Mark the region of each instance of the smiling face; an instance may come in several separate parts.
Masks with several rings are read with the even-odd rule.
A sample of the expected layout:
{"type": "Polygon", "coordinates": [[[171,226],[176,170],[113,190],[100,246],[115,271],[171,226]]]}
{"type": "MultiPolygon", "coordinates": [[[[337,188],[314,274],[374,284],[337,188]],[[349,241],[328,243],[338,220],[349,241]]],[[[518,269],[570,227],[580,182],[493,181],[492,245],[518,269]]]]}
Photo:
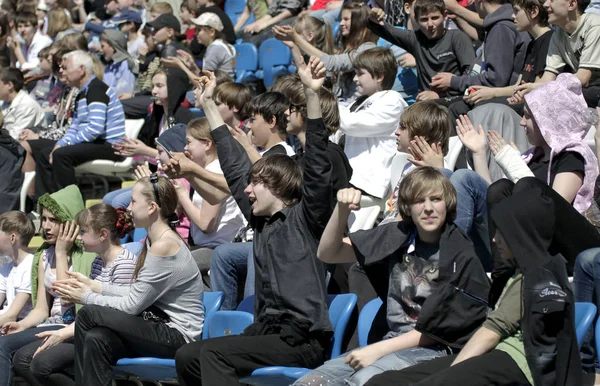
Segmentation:
{"type": "Polygon", "coordinates": [[[258,216],[271,216],[279,210],[277,204],[281,204],[281,200],[274,196],[270,190],[261,182],[252,183],[252,181],[243,192],[247,194],[252,205],[251,207],[253,215],[258,216]]]}
{"type": "Polygon", "coordinates": [[[186,141],[187,143],[184,150],[189,152],[192,156],[192,160],[197,164],[203,167],[206,167],[208,158],[207,156],[211,143],[208,139],[201,140],[194,138],[188,130],[186,133],[186,141]]]}
{"type": "Polygon", "coordinates": [[[520,122],[520,124],[525,130],[526,135],[528,140],[531,145],[538,147],[545,145],[546,143],[537,124],[534,119],[529,108],[526,103],[524,111],[524,114],[520,122]]]}
{"type": "Polygon", "coordinates": [[[428,39],[438,39],[442,37],[445,31],[444,26],[444,17],[440,11],[426,12],[428,11],[423,11],[418,17],[419,28],[428,39]]]}
{"type": "Polygon", "coordinates": [[[149,220],[152,210],[152,204],[142,193],[143,185],[139,182],[134,185],[132,192],[131,201],[127,209],[131,213],[133,222],[136,228],[144,228],[148,227],[150,222],[149,220]]]}
{"type": "Polygon", "coordinates": [[[562,21],[567,20],[569,12],[576,8],[576,2],[571,0],[546,0],[543,5],[548,13],[548,24],[562,24],[562,21]],[[575,6],[572,6],[574,2],[575,6]]]}
{"type": "Polygon", "coordinates": [[[36,26],[32,25],[32,24],[28,22],[26,23],[18,23],[17,28],[18,33],[20,34],[22,38],[26,41],[28,45],[31,44],[32,41],[36,31],[36,26]]]}
{"type": "Polygon", "coordinates": [[[57,239],[59,232],[61,223],[59,219],[52,214],[51,212],[44,208],[42,211],[41,223],[41,227],[43,232],[43,236],[46,242],[52,245],[56,244],[57,239]]]}
{"type": "Polygon", "coordinates": [[[400,124],[394,134],[396,135],[396,143],[398,152],[408,153],[410,145],[410,132],[408,128],[401,124],[400,124]]]}
{"type": "Polygon", "coordinates": [[[358,87],[358,92],[362,95],[370,96],[377,92],[381,90],[381,83],[383,79],[383,76],[376,78],[373,77],[369,72],[364,69],[356,69],[355,74],[354,81],[358,87]]]}
{"type": "Polygon", "coordinates": [[[340,29],[342,36],[347,36],[350,34],[351,22],[351,11],[349,10],[342,10],[341,15],[340,25],[340,29]]]}
{"type": "Polygon", "coordinates": [[[166,77],[164,73],[157,73],[152,79],[152,95],[155,99],[154,101],[156,104],[165,106],[168,105],[168,92],[166,80],[166,77]]]}
{"type": "Polygon", "coordinates": [[[427,239],[426,235],[438,235],[446,220],[447,208],[446,203],[443,199],[443,193],[436,191],[431,191],[420,197],[416,198],[410,206],[410,215],[413,222],[416,226],[421,239],[427,239]]]}
{"type": "Polygon", "coordinates": [[[79,240],[82,242],[84,250],[87,252],[96,253],[100,253],[104,251],[104,246],[103,248],[104,241],[108,236],[108,232],[106,229],[102,229],[98,232],[94,231],[89,225],[80,225],[80,229],[79,240]]]}

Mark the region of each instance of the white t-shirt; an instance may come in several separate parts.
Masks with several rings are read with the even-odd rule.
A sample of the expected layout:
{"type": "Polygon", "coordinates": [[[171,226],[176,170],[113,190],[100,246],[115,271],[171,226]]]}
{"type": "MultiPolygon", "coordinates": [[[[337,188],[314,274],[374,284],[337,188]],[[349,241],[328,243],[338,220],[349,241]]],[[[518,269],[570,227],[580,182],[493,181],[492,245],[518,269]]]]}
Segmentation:
{"type": "MultiPolygon", "coordinates": [[[[217,224],[217,228],[214,232],[207,234],[203,232],[192,222],[190,230],[194,244],[199,247],[207,247],[212,248],[225,243],[231,242],[240,228],[244,226],[246,222],[240,209],[232,196],[229,196],[225,201],[221,203],[221,207],[216,220],[217,224]]],[[[219,161],[215,160],[206,166],[205,170],[219,174],[223,174],[219,161]]],[[[200,208],[203,202],[203,198],[195,191],[191,200],[197,208],[200,208]]]]}
{"type": "MultiPolygon", "coordinates": [[[[12,261],[4,265],[0,270],[0,293],[6,294],[6,301],[5,305],[0,311],[0,315],[4,314],[9,309],[16,297],[18,293],[24,293],[31,294],[31,270],[34,255],[30,254],[25,257],[25,258],[19,265],[15,267],[12,261]]],[[[28,315],[32,308],[31,298],[18,316],[17,320],[23,319],[28,315]]]]}

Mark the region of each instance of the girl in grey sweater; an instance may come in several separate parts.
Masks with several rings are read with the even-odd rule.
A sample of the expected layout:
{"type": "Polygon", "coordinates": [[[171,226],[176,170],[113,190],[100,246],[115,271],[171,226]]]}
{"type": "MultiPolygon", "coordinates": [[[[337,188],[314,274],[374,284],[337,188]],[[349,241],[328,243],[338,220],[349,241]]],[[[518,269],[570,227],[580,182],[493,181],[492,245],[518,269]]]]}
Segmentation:
{"type": "Polygon", "coordinates": [[[175,188],[168,179],[154,175],[138,180],[132,192],[132,201],[129,207],[136,227],[144,227],[148,233],[146,244],[138,260],[135,275],[135,283],[130,286],[105,284],[98,288],[91,288],[77,280],[64,281],[55,283],[56,289],[73,301],[87,305],[79,312],[75,331],[75,382],[80,385],[111,385],[113,362],[121,358],[145,356],[167,358],[173,358],[177,349],[186,343],[200,339],[204,317],[203,305],[201,301],[203,287],[199,272],[188,248],[174,230],[176,216],[174,213],[178,203],[175,188]]]}

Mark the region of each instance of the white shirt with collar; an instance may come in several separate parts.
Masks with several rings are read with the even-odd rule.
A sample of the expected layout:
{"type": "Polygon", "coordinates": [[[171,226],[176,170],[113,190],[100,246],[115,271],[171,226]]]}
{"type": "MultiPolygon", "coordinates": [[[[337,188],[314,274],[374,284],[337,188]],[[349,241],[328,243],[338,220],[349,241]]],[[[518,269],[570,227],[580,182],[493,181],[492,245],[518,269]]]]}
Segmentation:
{"type": "Polygon", "coordinates": [[[18,141],[21,133],[25,129],[43,125],[45,121],[45,115],[44,111],[37,101],[35,101],[23,88],[16,96],[11,103],[4,102],[2,106],[2,112],[4,116],[4,128],[9,131],[12,138],[18,141]]]}
{"type": "Polygon", "coordinates": [[[52,44],[53,40],[49,37],[42,34],[38,28],[35,34],[29,47],[22,45],[21,48],[26,61],[26,63],[21,63],[17,62],[17,67],[23,70],[27,70],[37,68],[39,65],[40,61],[38,57],[39,52],[44,48],[52,44]]]}

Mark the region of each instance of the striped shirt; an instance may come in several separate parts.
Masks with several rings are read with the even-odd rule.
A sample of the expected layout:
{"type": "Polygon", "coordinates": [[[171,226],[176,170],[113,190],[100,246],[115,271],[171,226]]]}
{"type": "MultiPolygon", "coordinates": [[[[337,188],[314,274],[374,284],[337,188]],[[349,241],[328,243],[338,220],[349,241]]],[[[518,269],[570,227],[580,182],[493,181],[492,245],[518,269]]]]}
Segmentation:
{"type": "Polygon", "coordinates": [[[137,260],[137,256],[126,249],[123,249],[118,255],[116,259],[109,265],[105,267],[103,261],[100,256],[96,257],[92,264],[90,278],[98,281],[104,284],[131,285],[133,281],[132,280],[136,265],[137,260]]]}
{"type": "Polygon", "coordinates": [[[62,139],[58,141],[57,145],[64,146],[87,142],[93,142],[97,140],[102,140],[113,144],[123,140],[125,136],[125,118],[123,108],[114,91],[101,81],[93,76],[88,82],[80,91],[76,101],[76,110],[70,127],[62,139]]]}

